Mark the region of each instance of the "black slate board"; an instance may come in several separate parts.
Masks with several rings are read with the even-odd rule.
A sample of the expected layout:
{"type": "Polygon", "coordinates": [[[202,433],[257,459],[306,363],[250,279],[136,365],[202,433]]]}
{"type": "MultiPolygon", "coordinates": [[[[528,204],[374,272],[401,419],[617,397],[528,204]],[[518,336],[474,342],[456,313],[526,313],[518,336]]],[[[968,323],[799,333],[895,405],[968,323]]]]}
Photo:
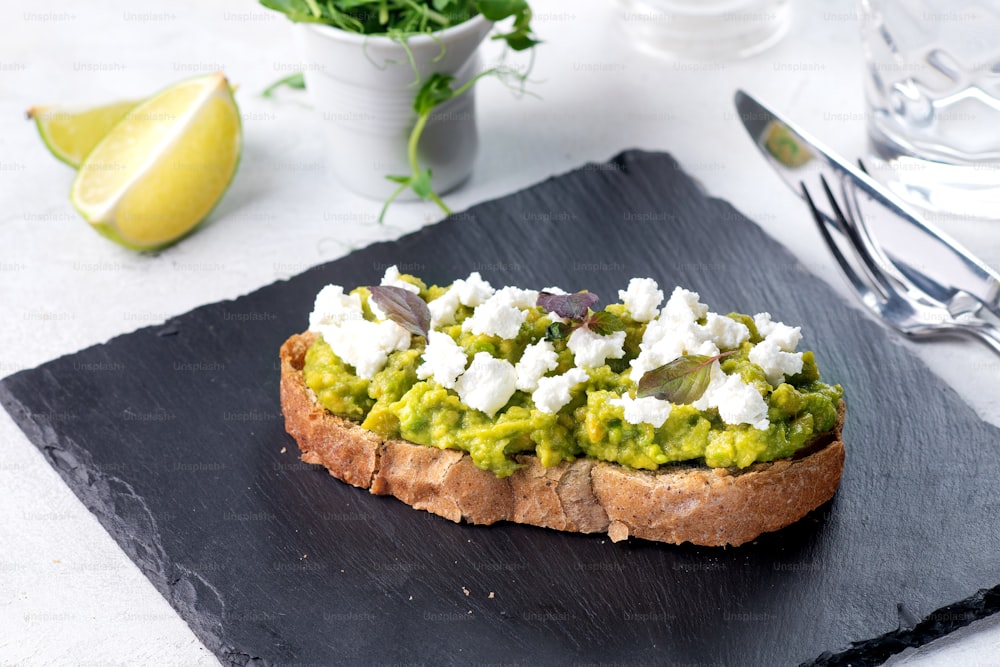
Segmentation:
{"type": "Polygon", "coordinates": [[[872,320],[846,304],[779,245],[725,202],[706,197],[673,159],[660,153],[628,152],[466,212],[393,243],[380,243],[230,302],[220,302],[6,378],[0,384],[1,402],[69,485],[206,644],[226,664],[797,664],[876,664],[907,645],[916,645],[1000,608],[1000,574],[1000,459],[991,453],[1000,436],[872,320]],[[492,283],[591,289],[609,300],[636,274],[695,289],[714,310],[769,311],[778,319],[801,324],[827,380],[843,384],[849,405],[847,466],[838,496],[798,524],[739,548],[715,549],[610,540],[516,525],[460,526],[337,482],[319,469],[299,462],[294,442],[284,433],[278,398],[277,348],[287,336],[304,328],[315,292],[329,282],[351,286],[374,282],[390,263],[442,284],[476,269],[492,283]]]}

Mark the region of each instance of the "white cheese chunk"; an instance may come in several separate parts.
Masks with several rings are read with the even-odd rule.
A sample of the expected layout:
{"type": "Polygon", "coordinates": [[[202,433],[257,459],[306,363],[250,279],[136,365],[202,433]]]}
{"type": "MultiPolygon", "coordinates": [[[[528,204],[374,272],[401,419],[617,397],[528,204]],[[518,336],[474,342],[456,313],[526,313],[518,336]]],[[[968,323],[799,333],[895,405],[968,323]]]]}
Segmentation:
{"type": "Polygon", "coordinates": [[[664,308],[661,316],[672,322],[679,324],[693,322],[700,319],[708,313],[708,306],[700,302],[699,294],[677,286],[673,291],[664,308]]]}
{"type": "Polygon", "coordinates": [[[526,311],[506,303],[507,297],[497,297],[498,293],[476,307],[472,315],[462,323],[462,330],[480,335],[498,336],[505,339],[512,339],[516,337],[527,316],[526,311]]]}
{"type": "Polygon", "coordinates": [[[539,294],[538,290],[523,289],[511,286],[505,286],[493,294],[490,299],[518,308],[525,309],[535,308],[539,294]]]}
{"type": "Polygon", "coordinates": [[[727,316],[709,312],[706,316],[706,324],[699,328],[705,340],[711,341],[719,350],[728,350],[736,348],[749,339],[750,331],[746,325],[727,316]]]}
{"type": "Polygon", "coordinates": [[[381,286],[389,286],[401,288],[419,295],[420,288],[415,285],[406,281],[401,279],[401,274],[396,265],[392,265],[387,268],[380,283],[381,286]]]}
{"type": "Polygon", "coordinates": [[[583,368],[599,367],[604,364],[607,358],[618,359],[622,358],[625,353],[623,347],[626,335],[626,331],[616,331],[609,335],[599,335],[584,327],[579,327],[572,332],[567,341],[567,348],[573,352],[576,366],[583,368]]]}
{"type": "Polygon", "coordinates": [[[492,286],[487,282],[483,280],[478,272],[472,272],[467,279],[457,279],[448,290],[427,304],[431,315],[431,327],[435,328],[454,324],[457,309],[461,305],[476,307],[488,300],[494,293],[492,286]]]}
{"type": "Polygon", "coordinates": [[[658,308],[664,297],[664,293],[659,289],[656,281],[650,278],[632,278],[626,290],[618,290],[619,297],[628,309],[633,319],[640,322],[648,322],[659,314],[658,308]]]}
{"type": "Polygon", "coordinates": [[[455,389],[464,404],[485,413],[491,417],[506,404],[516,390],[517,375],[513,365],[505,360],[495,358],[487,352],[478,352],[469,367],[458,379],[455,389]]]}
{"type": "Polygon", "coordinates": [[[392,321],[372,322],[364,320],[360,296],[356,294],[345,294],[342,286],[328,285],[317,294],[313,311],[310,315],[310,330],[319,333],[343,361],[352,366],[359,377],[370,379],[385,366],[388,355],[394,351],[408,349],[411,341],[409,332],[392,321]]]}
{"type": "Polygon", "coordinates": [[[428,302],[428,308],[431,315],[431,327],[434,328],[449,325],[455,323],[455,315],[460,303],[460,295],[458,290],[452,287],[436,298],[428,302]]]}
{"type": "Polygon", "coordinates": [[[801,328],[788,326],[781,322],[773,322],[769,313],[760,313],[754,316],[754,321],[760,335],[764,338],[773,341],[783,352],[794,352],[802,337],[801,328]]]}
{"type": "Polygon", "coordinates": [[[716,407],[723,422],[734,425],[748,424],[759,430],[765,430],[769,427],[768,406],[761,394],[754,386],[746,384],[738,374],[726,375],[716,360],[711,368],[711,380],[703,396],[692,404],[696,409],[703,410],[716,407]]]}
{"type": "Polygon", "coordinates": [[[464,372],[468,361],[466,352],[447,334],[437,331],[430,331],[427,345],[422,355],[423,362],[417,369],[416,374],[419,379],[431,378],[440,385],[450,389],[455,387],[457,378],[464,372]]]}
{"type": "Polygon", "coordinates": [[[320,290],[314,301],[314,308],[309,317],[309,331],[318,331],[321,326],[335,326],[347,320],[359,320],[363,319],[362,303],[359,294],[345,294],[342,286],[334,285],[327,285],[320,290]]]}
{"type": "Polygon", "coordinates": [[[771,385],[776,386],[784,381],[785,377],[801,372],[803,366],[802,353],[794,351],[802,339],[801,327],[793,327],[772,320],[769,313],[760,313],[754,316],[754,321],[759,333],[765,339],[753,347],[748,356],[749,361],[761,367],[771,385]]]}
{"type": "Polygon", "coordinates": [[[558,356],[551,342],[542,339],[535,343],[526,347],[520,359],[515,367],[517,374],[517,389],[529,393],[534,391],[537,387],[539,379],[558,366],[558,356]]]}
{"type": "Polygon", "coordinates": [[[761,367],[764,372],[769,384],[776,386],[784,381],[785,377],[799,373],[803,367],[802,352],[784,352],[779,345],[768,337],[753,347],[748,356],[749,361],[761,367]]]}
{"type": "Polygon", "coordinates": [[[631,424],[649,424],[656,428],[661,427],[672,411],[672,403],[653,397],[631,398],[627,393],[620,398],[610,400],[611,404],[620,406],[624,408],[624,420],[631,424]]]}
{"type": "Polygon", "coordinates": [[[586,371],[580,368],[573,368],[561,375],[550,377],[543,377],[539,379],[537,388],[531,395],[537,409],[545,413],[553,414],[557,412],[571,400],[571,389],[587,381],[589,377],[586,371]]]}
{"type": "Polygon", "coordinates": [[[359,377],[370,379],[385,366],[389,354],[395,351],[408,349],[410,344],[410,332],[392,321],[373,322],[357,319],[344,321],[338,325],[321,326],[319,331],[338,357],[352,366],[359,377]]]}
{"type": "Polygon", "coordinates": [[[488,282],[483,280],[478,272],[473,272],[465,279],[459,279],[454,282],[451,289],[456,290],[461,304],[471,307],[475,307],[486,301],[494,294],[494,290],[488,282]]]}

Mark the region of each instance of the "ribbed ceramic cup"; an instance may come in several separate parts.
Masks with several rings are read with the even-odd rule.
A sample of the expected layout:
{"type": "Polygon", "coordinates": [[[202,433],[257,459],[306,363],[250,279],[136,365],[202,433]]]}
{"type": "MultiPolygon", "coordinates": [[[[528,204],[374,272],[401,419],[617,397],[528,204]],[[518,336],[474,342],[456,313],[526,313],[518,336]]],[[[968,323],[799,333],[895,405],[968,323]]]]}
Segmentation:
{"type": "MultiPolygon", "coordinates": [[[[304,59],[305,88],[322,119],[322,126],[329,144],[329,161],[337,178],[354,192],[378,199],[387,198],[399,185],[386,179],[386,175],[409,175],[411,170],[407,156],[408,139],[417,117],[413,105],[420,83],[435,72],[454,76],[453,88],[464,84],[480,70],[479,45],[493,25],[478,15],[465,22],[431,35],[410,36],[405,43],[385,36],[365,36],[322,25],[297,23],[296,27],[304,59]]],[[[454,188],[470,176],[478,147],[474,88],[436,108],[425,128],[418,147],[419,167],[432,169],[434,189],[440,194],[454,188]]]]}

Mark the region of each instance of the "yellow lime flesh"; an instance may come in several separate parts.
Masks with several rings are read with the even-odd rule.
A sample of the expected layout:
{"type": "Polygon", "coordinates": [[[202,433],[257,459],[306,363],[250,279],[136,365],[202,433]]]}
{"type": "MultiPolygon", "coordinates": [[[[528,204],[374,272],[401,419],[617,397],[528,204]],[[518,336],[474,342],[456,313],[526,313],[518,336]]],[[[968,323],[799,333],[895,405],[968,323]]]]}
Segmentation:
{"type": "Polygon", "coordinates": [[[35,121],[39,133],[46,146],[55,157],[75,168],[79,167],[86,156],[115,125],[132,109],[141,102],[135,100],[128,100],[87,109],[79,110],[53,105],[32,107],[27,112],[28,117],[35,121]]]}
{"type": "Polygon", "coordinates": [[[106,135],[86,157],[73,183],[70,198],[83,217],[105,236],[134,249],[149,250],[167,246],[188,234],[208,215],[224,194],[237,168],[241,151],[242,133],[239,112],[228,83],[221,72],[180,82],[133,108],[106,135]]]}

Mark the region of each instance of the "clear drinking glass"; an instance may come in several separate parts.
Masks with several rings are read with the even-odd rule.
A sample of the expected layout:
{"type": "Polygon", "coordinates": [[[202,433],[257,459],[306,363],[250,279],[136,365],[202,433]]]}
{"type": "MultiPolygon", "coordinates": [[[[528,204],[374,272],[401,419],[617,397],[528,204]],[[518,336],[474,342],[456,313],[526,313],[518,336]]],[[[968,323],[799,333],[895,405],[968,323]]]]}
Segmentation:
{"type": "Polygon", "coordinates": [[[930,211],[980,218],[1000,218],[1000,0],[860,0],[862,31],[867,63],[866,90],[869,109],[869,136],[871,149],[876,158],[873,173],[904,198],[930,211]]]}
{"type": "Polygon", "coordinates": [[[617,0],[622,25],[639,46],[647,50],[677,58],[696,60],[725,60],[748,56],[766,49],[781,39],[787,32],[790,22],[790,0],[617,0]]]}

